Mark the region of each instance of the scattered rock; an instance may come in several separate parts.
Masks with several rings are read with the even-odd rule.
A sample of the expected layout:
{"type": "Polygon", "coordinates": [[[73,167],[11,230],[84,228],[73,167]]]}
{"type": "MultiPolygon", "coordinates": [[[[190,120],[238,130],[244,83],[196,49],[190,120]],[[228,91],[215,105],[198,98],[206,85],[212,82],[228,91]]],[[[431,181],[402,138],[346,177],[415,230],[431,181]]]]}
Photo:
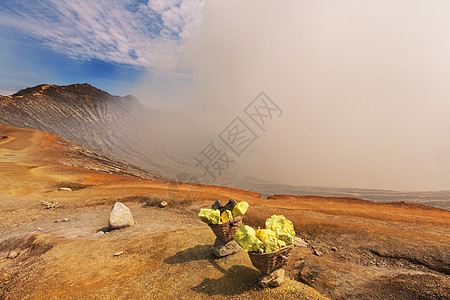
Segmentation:
{"type": "Polygon", "coordinates": [[[124,252],[125,251],[120,251],[116,253],[115,252],[114,256],[119,256],[123,254],[124,252]]]}
{"type": "Polygon", "coordinates": [[[337,251],[337,248],[336,247],[332,247],[331,250],[335,252],[337,251]]]}
{"type": "Polygon", "coordinates": [[[218,257],[222,257],[230,255],[238,252],[241,248],[239,244],[233,239],[225,243],[221,240],[217,238],[216,238],[215,242],[211,249],[214,255],[218,257]]]}
{"type": "Polygon", "coordinates": [[[316,249],[313,250],[313,254],[315,254],[317,256],[322,256],[323,254],[320,250],[316,249]]]}
{"type": "Polygon", "coordinates": [[[269,274],[262,277],[259,282],[262,287],[265,288],[269,286],[272,287],[277,287],[283,284],[284,280],[285,270],[281,268],[274,271],[269,274]]]}
{"type": "Polygon", "coordinates": [[[8,254],[7,258],[12,259],[16,258],[18,255],[19,257],[20,251],[19,249],[16,249],[12,251],[8,254]]]}
{"type": "Polygon", "coordinates": [[[167,206],[169,204],[165,201],[163,201],[160,203],[160,207],[163,208],[167,206]]]}
{"type": "Polygon", "coordinates": [[[298,260],[294,263],[293,267],[296,269],[298,269],[302,268],[305,263],[305,261],[301,259],[299,260],[298,260]]]}
{"type": "Polygon", "coordinates": [[[7,139],[9,137],[7,136],[2,136],[0,139],[7,139]]]}
{"type": "Polygon", "coordinates": [[[72,189],[67,187],[66,187],[63,187],[59,188],[59,191],[70,191],[71,193],[72,189]]]}
{"type": "Polygon", "coordinates": [[[43,208],[48,209],[55,209],[62,206],[61,205],[59,202],[53,202],[46,200],[44,201],[40,204],[46,206],[43,208]]]}
{"type": "Polygon", "coordinates": [[[103,235],[106,233],[104,231],[100,230],[96,232],[96,235],[103,235]]]}
{"type": "Polygon", "coordinates": [[[134,225],[134,221],[133,217],[129,208],[120,202],[116,202],[112,208],[110,214],[109,225],[111,229],[118,229],[131,226],[134,225]]]}
{"type": "Polygon", "coordinates": [[[308,245],[308,243],[307,243],[302,239],[299,237],[295,237],[294,240],[294,245],[297,247],[307,247],[308,245]]]}
{"type": "Polygon", "coordinates": [[[67,218],[62,218],[64,219],[59,219],[55,220],[55,223],[58,223],[67,222],[71,219],[67,218]]]}
{"type": "Polygon", "coordinates": [[[40,227],[37,227],[36,230],[38,231],[42,231],[44,229],[40,227]]]}

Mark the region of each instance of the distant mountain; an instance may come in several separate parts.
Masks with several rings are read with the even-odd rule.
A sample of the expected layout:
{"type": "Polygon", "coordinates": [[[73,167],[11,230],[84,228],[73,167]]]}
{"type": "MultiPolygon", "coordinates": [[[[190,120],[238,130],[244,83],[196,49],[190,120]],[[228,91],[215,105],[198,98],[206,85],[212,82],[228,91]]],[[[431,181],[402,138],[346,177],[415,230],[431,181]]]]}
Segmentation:
{"type": "Polygon", "coordinates": [[[11,96],[0,96],[0,124],[43,130],[53,133],[139,166],[149,171],[153,174],[161,174],[167,177],[189,169],[191,157],[190,153],[196,151],[195,132],[202,129],[201,125],[181,114],[153,110],[145,108],[134,96],[119,97],[111,95],[88,84],[74,84],[69,86],[42,85],[22,90],[11,96]]]}

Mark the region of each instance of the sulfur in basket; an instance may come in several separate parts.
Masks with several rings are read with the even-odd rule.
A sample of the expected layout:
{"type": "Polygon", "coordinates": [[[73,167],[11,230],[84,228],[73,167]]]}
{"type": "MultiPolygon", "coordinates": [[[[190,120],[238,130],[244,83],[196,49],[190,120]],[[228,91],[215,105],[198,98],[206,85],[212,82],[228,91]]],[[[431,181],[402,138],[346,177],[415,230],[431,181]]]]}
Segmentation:
{"type": "Polygon", "coordinates": [[[209,226],[215,234],[217,238],[221,240],[225,243],[233,239],[234,236],[238,227],[242,224],[242,216],[239,216],[221,224],[211,225],[209,225],[209,226]]]}
{"type": "Polygon", "coordinates": [[[265,253],[247,252],[253,265],[256,268],[264,275],[270,274],[272,272],[282,267],[287,264],[289,257],[294,246],[293,244],[282,248],[276,251],[265,253]]]}

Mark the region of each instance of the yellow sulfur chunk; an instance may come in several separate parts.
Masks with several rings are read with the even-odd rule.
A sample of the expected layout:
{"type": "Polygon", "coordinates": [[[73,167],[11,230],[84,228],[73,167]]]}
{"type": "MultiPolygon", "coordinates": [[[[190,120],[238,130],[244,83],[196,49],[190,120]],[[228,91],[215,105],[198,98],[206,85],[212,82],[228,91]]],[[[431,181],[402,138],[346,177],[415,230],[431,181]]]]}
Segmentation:
{"type": "Polygon", "coordinates": [[[223,211],[220,217],[220,223],[224,223],[228,221],[233,218],[232,212],[230,210],[226,210],[224,211],[223,211]]]}
{"type": "Polygon", "coordinates": [[[285,242],[281,240],[277,240],[278,245],[281,249],[282,248],[286,246],[286,243],[285,242]]]}
{"type": "Polygon", "coordinates": [[[240,226],[236,231],[234,238],[242,247],[246,252],[258,252],[263,253],[265,248],[263,243],[256,235],[255,231],[252,227],[245,225],[240,225],[240,226]]]}
{"type": "Polygon", "coordinates": [[[216,209],[201,209],[198,215],[199,219],[208,224],[212,225],[219,224],[220,220],[220,211],[216,209]]]}
{"type": "Polygon", "coordinates": [[[269,229],[259,229],[256,231],[256,235],[264,244],[266,253],[275,251],[279,249],[279,248],[275,232],[269,229]]]}
{"type": "Polygon", "coordinates": [[[295,236],[295,233],[292,222],[281,215],[274,215],[265,221],[266,229],[270,229],[274,231],[276,234],[277,239],[284,241],[287,245],[288,245],[292,244],[295,236]]]}
{"type": "Polygon", "coordinates": [[[233,207],[232,213],[234,217],[238,217],[244,215],[246,212],[249,206],[249,204],[247,202],[243,201],[238,203],[237,203],[234,208],[233,207]]]}
{"type": "Polygon", "coordinates": [[[264,243],[265,243],[267,239],[272,238],[270,237],[276,238],[276,234],[273,230],[267,229],[258,229],[256,232],[256,236],[264,243]]]}

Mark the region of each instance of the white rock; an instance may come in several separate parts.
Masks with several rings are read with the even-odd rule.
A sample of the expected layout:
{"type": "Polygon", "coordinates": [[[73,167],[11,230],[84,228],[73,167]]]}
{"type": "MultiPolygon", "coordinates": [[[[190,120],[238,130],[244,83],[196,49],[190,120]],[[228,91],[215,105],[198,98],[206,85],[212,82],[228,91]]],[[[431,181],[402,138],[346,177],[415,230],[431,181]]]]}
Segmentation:
{"type": "Polygon", "coordinates": [[[112,208],[110,214],[109,224],[110,228],[115,229],[123,228],[126,227],[131,226],[135,224],[134,221],[133,217],[129,208],[123,204],[119,202],[116,202],[112,208]]]}
{"type": "Polygon", "coordinates": [[[120,251],[116,253],[115,252],[114,256],[119,256],[123,254],[124,252],[125,251],[120,251]]]}
{"type": "Polygon", "coordinates": [[[304,240],[299,237],[295,237],[294,240],[294,245],[297,247],[307,247],[308,245],[304,240]]]}

